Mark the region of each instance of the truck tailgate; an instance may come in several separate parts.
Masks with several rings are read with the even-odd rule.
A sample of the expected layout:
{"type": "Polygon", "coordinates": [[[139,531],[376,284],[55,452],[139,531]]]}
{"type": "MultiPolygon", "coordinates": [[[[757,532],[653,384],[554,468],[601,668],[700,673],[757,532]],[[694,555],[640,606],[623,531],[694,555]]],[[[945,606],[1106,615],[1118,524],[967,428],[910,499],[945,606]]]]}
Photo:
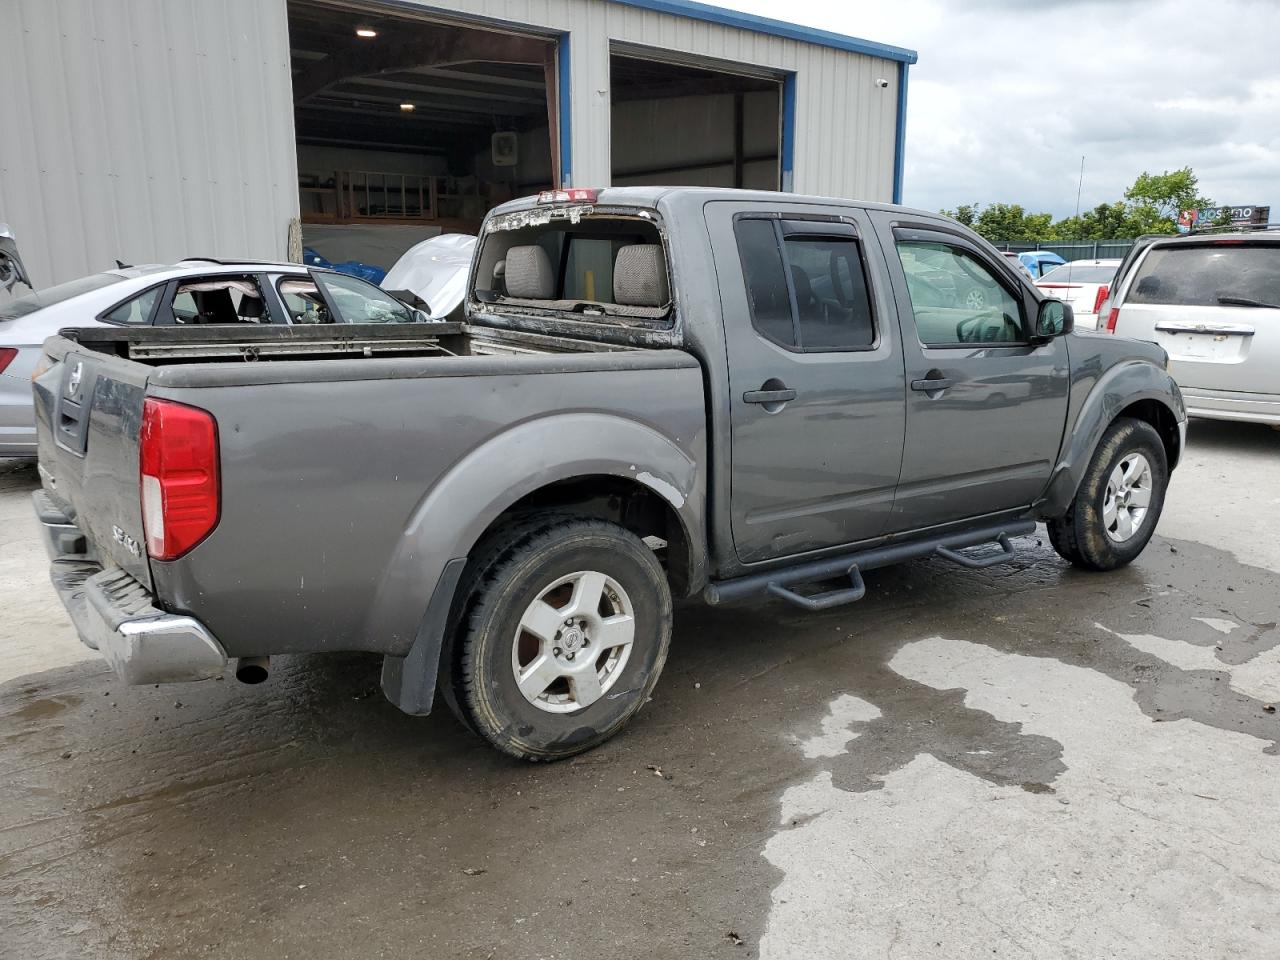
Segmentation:
{"type": "Polygon", "coordinates": [[[89,552],[107,565],[118,566],[150,589],[151,583],[142,521],[138,451],[145,388],[150,369],[138,363],[78,347],[68,339],[53,338],[45,349],[51,364],[33,379],[41,480],[47,495],[78,525],[90,542],[89,552]]]}

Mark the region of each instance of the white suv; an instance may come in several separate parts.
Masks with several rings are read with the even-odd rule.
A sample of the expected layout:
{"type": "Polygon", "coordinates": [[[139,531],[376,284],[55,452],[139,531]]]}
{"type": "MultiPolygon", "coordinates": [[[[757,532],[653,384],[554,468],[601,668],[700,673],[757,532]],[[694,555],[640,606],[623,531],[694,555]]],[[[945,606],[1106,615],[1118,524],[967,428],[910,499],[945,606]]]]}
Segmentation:
{"type": "Polygon", "coordinates": [[[176,264],[127,267],[88,276],[0,304],[0,457],[36,457],[36,446],[31,376],[45,339],[66,327],[217,324],[414,322],[428,319],[426,314],[399,301],[376,286],[349,275],[295,264],[193,259],[176,264]]]}
{"type": "Polygon", "coordinates": [[[1111,291],[1110,308],[1100,330],[1160,344],[1170,356],[1169,369],[1182,390],[1189,415],[1205,418],[1280,424],[1280,232],[1257,231],[1160,239],[1146,246],[1117,277],[1111,291]]]}

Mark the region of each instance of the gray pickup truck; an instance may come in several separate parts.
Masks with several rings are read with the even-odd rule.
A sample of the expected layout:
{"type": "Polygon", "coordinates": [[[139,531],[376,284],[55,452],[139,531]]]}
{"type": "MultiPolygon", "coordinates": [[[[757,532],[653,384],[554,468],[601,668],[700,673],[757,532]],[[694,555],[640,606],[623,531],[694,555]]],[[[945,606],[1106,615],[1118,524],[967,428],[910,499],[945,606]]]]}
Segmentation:
{"type": "Polygon", "coordinates": [[[48,341],[34,379],[42,486],[34,498],[53,559],[52,577],[82,636],[131,684],[221,676],[232,657],[242,680],[264,679],[269,655],[360,650],[383,654],[383,691],[407,714],[427,714],[437,691],[466,725],[504,752],[527,759],[560,759],[602,743],[649,699],[669,649],[673,598],[699,596],[711,605],[766,596],[817,612],[861,599],[864,570],[932,554],[974,568],[1006,560],[1037,521],[1046,521],[1053,547],[1073,565],[1107,571],[1132,561],[1150,539],[1185,438],[1185,408],[1158,346],[1073,330],[1070,306],[1042,296],[990,245],[951,220],[906,208],[765,192],[649,187],[562,191],[505,204],[487,217],[474,260],[463,322],[427,326],[66,330],[48,341]]]}

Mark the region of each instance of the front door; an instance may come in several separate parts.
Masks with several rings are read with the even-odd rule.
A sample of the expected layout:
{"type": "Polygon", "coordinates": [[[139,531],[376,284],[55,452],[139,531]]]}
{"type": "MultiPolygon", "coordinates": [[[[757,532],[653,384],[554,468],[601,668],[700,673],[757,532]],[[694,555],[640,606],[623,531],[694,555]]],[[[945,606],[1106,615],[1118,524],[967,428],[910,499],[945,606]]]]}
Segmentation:
{"type": "Polygon", "coordinates": [[[731,416],[731,513],[734,544],[739,560],[748,563],[874,538],[882,533],[890,516],[901,459],[905,412],[902,356],[891,296],[867,263],[881,252],[862,211],[850,208],[835,215],[830,207],[803,204],[715,202],[705,208],[719,281],[728,357],[731,416]]]}
{"type": "Polygon", "coordinates": [[[906,441],[890,532],[914,530],[1030,506],[1045,490],[1062,442],[1068,403],[1069,365],[1066,337],[1034,344],[1028,336],[1037,302],[1029,289],[989,252],[963,235],[942,230],[907,229],[893,223],[891,214],[877,214],[877,228],[886,247],[902,322],[907,387],[906,441]]]}

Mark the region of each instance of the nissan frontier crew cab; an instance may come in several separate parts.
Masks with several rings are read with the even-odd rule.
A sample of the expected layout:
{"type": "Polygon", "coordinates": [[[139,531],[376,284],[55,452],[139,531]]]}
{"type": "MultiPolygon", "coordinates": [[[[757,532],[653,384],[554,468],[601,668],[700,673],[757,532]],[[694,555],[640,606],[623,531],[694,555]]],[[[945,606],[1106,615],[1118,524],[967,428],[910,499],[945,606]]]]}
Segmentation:
{"type": "Polygon", "coordinates": [[[1186,436],[1183,403],[1159,346],[1074,331],[1070,305],[1044,297],[979,236],[945,217],[899,207],[767,192],[639,187],[557,191],[503,205],[487,216],[472,265],[464,322],[399,326],[66,330],[48,341],[35,380],[41,481],[34,500],[53,557],[52,578],[82,636],[131,684],[219,677],[233,658],[243,679],[264,678],[269,655],[354,650],[382,653],[384,693],[407,714],[427,714],[438,692],[465,724],[502,751],[531,760],[563,759],[615,734],[650,697],[669,649],[673,597],[699,596],[712,605],[768,596],[816,612],[860,600],[866,569],[933,555],[973,568],[1005,561],[1041,520],[1058,552],[1077,567],[1108,571],[1133,561],[1151,537],[1186,436]]]}

